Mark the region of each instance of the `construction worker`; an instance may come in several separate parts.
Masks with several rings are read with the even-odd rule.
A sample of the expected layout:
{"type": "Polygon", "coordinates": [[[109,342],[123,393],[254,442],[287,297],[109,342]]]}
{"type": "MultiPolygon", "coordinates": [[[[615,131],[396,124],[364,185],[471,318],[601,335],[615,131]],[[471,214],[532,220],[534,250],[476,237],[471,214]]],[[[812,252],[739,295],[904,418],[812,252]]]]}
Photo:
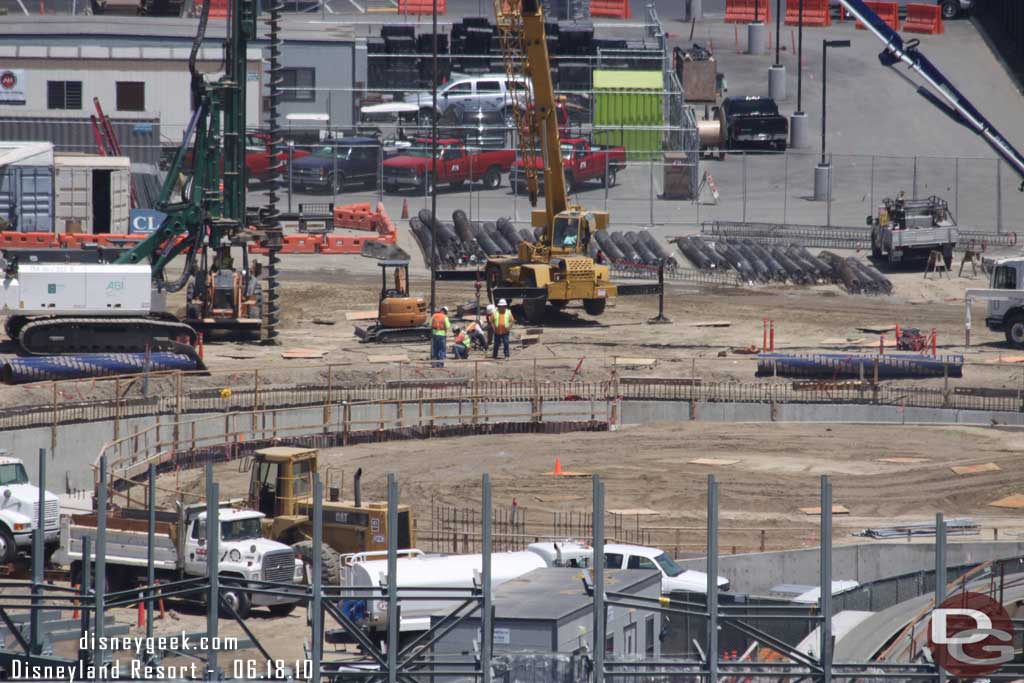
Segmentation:
{"type": "Polygon", "coordinates": [[[454,328],[455,336],[452,349],[456,358],[461,359],[466,359],[468,358],[472,340],[469,334],[461,328],[454,328]]]}
{"type": "Polygon", "coordinates": [[[499,299],[497,306],[497,310],[491,315],[490,324],[494,336],[494,340],[492,358],[497,360],[499,346],[503,346],[504,358],[509,359],[509,337],[513,319],[511,312],[508,308],[506,299],[499,299]]]}
{"type": "Polygon", "coordinates": [[[433,367],[443,367],[443,362],[446,357],[446,345],[447,335],[451,330],[452,326],[448,317],[448,307],[442,306],[438,311],[434,313],[431,319],[432,342],[431,355],[433,361],[443,361],[433,363],[433,367]]]}
{"type": "Polygon", "coordinates": [[[493,304],[488,304],[486,308],[486,341],[485,350],[490,348],[493,342],[493,329],[490,323],[492,317],[496,309],[493,304]]]}
{"type": "Polygon", "coordinates": [[[469,337],[473,346],[481,350],[485,350],[488,348],[486,336],[483,329],[483,325],[478,321],[474,321],[469,324],[466,329],[467,334],[469,337]]]}

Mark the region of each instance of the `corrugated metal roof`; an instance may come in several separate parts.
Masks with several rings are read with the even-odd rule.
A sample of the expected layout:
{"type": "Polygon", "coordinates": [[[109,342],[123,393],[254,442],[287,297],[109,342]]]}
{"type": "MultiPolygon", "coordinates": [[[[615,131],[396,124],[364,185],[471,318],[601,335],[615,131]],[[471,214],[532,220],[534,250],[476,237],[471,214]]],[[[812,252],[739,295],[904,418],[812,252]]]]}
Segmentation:
{"type": "Polygon", "coordinates": [[[101,156],[97,154],[68,152],[54,154],[54,167],[79,167],[101,169],[128,169],[132,166],[130,158],[125,156],[101,156]]]}
{"type": "Polygon", "coordinates": [[[11,166],[52,166],[54,159],[54,147],[52,143],[32,141],[19,143],[5,142],[0,143],[0,168],[11,166]]]}
{"type": "Polygon", "coordinates": [[[593,86],[595,90],[602,89],[643,90],[651,89],[660,91],[664,89],[663,74],[658,71],[608,70],[594,70],[593,75],[593,86]]]}
{"type": "MultiPolygon", "coordinates": [[[[89,118],[85,116],[70,117],[52,116],[22,116],[2,115],[0,119],[0,140],[11,141],[50,141],[57,152],[96,152],[96,144],[89,118]]],[[[160,122],[158,117],[140,118],[119,115],[111,122],[124,153],[136,163],[158,164],[160,156],[160,122]]]]}

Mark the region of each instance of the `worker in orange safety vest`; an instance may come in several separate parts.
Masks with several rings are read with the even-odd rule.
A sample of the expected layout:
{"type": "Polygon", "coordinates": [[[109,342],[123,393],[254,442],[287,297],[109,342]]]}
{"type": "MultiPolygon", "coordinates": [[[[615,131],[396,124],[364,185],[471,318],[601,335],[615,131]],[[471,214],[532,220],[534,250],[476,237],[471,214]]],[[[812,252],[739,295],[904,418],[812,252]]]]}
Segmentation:
{"type": "Polygon", "coordinates": [[[468,357],[472,341],[470,336],[464,329],[456,327],[454,331],[455,335],[453,342],[452,350],[455,357],[459,359],[467,359],[468,357]]]}
{"type": "Polygon", "coordinates": [[[434,313],[431,319],[431,358],[435,361],[442,361],[433,363],[433,367],[443,367],[446,356],[447,335],[451,330],[452,326],[448,317],[448,307],[442,306],[438,311],[434,313]]]}
{"type": "Polygon", "coordinates": [[[497,359],[499,346],[503,346],[504,358],[509,359],[509,336],[514,319],[505,299],[500,299],[497,304],[497,310],[491,316],[489,321],[493,334],[494,343],[492,354],[492,359],[497,359]]]}

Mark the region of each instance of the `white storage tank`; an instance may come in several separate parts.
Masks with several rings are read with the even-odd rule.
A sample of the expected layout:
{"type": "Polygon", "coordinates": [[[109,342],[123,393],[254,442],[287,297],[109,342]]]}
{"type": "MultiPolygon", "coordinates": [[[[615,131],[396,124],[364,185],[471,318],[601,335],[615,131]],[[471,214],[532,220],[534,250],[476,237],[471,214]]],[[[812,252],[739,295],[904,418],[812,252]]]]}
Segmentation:
{"type": "Polygon", "coordinates": [[[56,194],[56,232],[62,233],[107,234],[129,234],[130,191],[131,185],[131,162],[129,157],[118,157],[76,153],[60,153],[54,156],[56,194]]]}

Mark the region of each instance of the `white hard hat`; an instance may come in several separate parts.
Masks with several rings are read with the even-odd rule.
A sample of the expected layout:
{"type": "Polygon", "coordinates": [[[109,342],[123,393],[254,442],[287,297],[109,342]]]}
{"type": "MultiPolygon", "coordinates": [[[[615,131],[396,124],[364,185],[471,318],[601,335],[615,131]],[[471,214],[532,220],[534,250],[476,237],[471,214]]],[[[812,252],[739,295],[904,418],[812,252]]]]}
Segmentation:
{"type": "Polygon", "coordinates": [[[504,299],[500,299],[497,304],[499,307],[503,306],[507,306],[507,301],[504,299]]]}
{"type": "Polygon", "coordinates": [[[486,308],[487,312],[490,313],[494,312],[495,308],[496,307],[492,304],[488,304],[486,308]]]}
{"type": "Polygon", "coordinates": [[[446,313],[450,311],[449,310],[447,306],[442,306],[440,309],[441,311],[446,313]]]}

